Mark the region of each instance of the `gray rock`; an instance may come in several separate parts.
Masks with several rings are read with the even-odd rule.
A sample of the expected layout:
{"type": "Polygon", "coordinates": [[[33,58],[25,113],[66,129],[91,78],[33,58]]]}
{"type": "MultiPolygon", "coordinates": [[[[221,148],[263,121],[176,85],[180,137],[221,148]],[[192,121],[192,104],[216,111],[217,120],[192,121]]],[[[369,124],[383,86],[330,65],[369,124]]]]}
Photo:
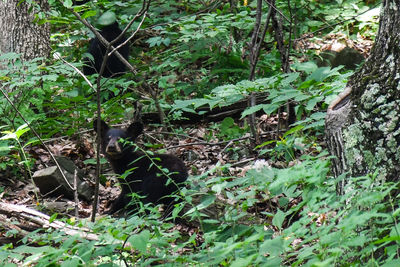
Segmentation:
{"type": "MultiPolygon", "coordinates": [[[[33,176],[34,183],[39,189],[42,195],[49,196],[57,196],[64,195],[65,197],[73,199],[73,191],[64,179],[61,173],[56,166],[52,166],[41,170],[36,171],[33,176]]],[[[89,202],[92,198],[93,194],[93,190],[86,181],[83,181],[83,171],[77,168],[73,162],[67,158],[63,157],[56,157],[56,158],[66,177],[71,186],[75,185],[74,184],[74,173],[77,169],[77,181],[78,195],[89,202]]]]}

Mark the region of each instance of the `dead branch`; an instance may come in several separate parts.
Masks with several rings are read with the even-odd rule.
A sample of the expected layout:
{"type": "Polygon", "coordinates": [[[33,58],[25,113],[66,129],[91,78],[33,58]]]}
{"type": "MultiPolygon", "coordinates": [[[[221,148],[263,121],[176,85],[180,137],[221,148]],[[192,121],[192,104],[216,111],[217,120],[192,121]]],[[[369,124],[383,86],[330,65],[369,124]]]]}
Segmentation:
{"type": "MultiPolygon", "coordinates": [[[[33,209],[27,207],[22,205],[18,205],[0,202],[0,213],[8,217],[8,220],[1,220],[7,222],[7,224],[2,224],[4,228],[4,225],[7,229],[11,218],[19,220],[19,224],[12,223],[21,229],[19,232],[22,236],[27,234],[27,232],[22,230],[23,220],[33,223],[37,229],[42,228],[46,228],[61,229],[68,235],[78,235],[83,238],[94,241],[99,240],[98,236],[94,234],[87,228],[81,228],[73,226],[57,220],[50,222],[50,216],[33,209]]],[[[17,229],[16,227],[11,229],[17,229]]]]}

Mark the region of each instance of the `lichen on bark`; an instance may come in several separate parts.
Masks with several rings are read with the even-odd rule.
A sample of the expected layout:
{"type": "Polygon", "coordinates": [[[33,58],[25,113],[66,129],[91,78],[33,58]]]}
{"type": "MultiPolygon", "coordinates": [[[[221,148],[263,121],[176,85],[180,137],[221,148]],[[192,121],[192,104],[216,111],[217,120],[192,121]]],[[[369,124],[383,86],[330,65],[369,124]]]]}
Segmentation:
{"type": "Polygon", "coordinates": [[[359,100],[359,105],[353,106],[352,117],[348,126],[344,131],[345,154],[351,174],[355,176],[377,171],[378,176],[378,180],[392,179],[399,168],[399,154],[398,149],[400,141],[400,128],[398,116],[399,112],[399,100],[394,100],[392,95],[387,93],[387,85],[375,83],[367,85],[359,100]]]}
{"type": "Polygon", "coordinates": [[[379,29],[374,46],[369,57],[359,71],[350,78],[347,88],[351,88],[349,101],[346,97],[341,100],[351,103],[343,113],[348,115],[346,119],[340,118],[340,102],[336,101],[338,109],[328,109],[326,124],[328,145],[330,152],[338,158],[334,162],[339,168],[333,168],[336,176],[346,172],[353,176],[365,175],[369,173],[376,173],[378,180],[386,180],[397,181],[400,168],[400,123],[399,119],[400,107],[400,50],[399,46],[400,40],[400,1],[394,1],[384,0],[382,4],[379,29]],[[338,127],[332,122],[339,119],[345,122],[338,127]]]}

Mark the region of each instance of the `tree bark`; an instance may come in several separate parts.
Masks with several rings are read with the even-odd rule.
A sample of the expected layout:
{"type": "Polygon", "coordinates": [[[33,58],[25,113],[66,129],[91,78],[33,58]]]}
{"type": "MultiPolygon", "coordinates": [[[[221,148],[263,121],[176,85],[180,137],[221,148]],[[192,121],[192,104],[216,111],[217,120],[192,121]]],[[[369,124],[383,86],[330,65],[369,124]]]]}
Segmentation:
{"type": "Polygon", "coordinates": [[[34,21],[37,14],[37,8],[44,12],[49,10],[49,6],[46,0],[37,0],[34,8],[25,1],[13,0],[2,0],[0,3],[0,27],[1,31],[0,38],[0,54],[12,52],[19,53],[22,55],[22,59],[26,60],[30,60],[37,57],[42,57],[47,58],[50,54],[51,49],[49,44],[50,38],[50,25],[47,23],[40,25],[34,21]]]}
{"type": "MultiPolygon", "coordinates": [[[[400,168],[400,124],[399,120],[400,102],[400,52],[399,48],[400,38],[400,0],[383,0],[379,29],[371,54],[359,71],[350,78],[346,90],[332,103],[328,109],[326,120],[326,134],[329,150],[337,158],[333,160],[333,171],[336,177],[346,172],[353,176],[360,176],[369,173],[376,173],[378,182],[398,180],[398,175],[400,168]]],[[[339,193],[342,193],[344,182],[338,188],[339,193]]]]}

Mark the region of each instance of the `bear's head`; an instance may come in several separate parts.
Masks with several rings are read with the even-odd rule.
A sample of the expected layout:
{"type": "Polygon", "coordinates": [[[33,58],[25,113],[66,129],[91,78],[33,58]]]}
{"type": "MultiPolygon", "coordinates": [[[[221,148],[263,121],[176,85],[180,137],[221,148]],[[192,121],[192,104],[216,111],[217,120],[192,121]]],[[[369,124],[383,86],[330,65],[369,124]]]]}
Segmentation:
{"type": "MultiPolygon", "coordinates": [[[[112,159],[118,159],[123,157],[130,145],[123,141],[127,141],[134,142],[137,137],[143,132],[143,124],[140,122],[134,122],[129,125],[127,129],[114,128],[110,127],[101,119],[100,136],[100,140],[103,153],[108,157],[112,159]]],[[[97,131],[97,118],[93,122],[93,127],[96,133],[97,131]]]]}

